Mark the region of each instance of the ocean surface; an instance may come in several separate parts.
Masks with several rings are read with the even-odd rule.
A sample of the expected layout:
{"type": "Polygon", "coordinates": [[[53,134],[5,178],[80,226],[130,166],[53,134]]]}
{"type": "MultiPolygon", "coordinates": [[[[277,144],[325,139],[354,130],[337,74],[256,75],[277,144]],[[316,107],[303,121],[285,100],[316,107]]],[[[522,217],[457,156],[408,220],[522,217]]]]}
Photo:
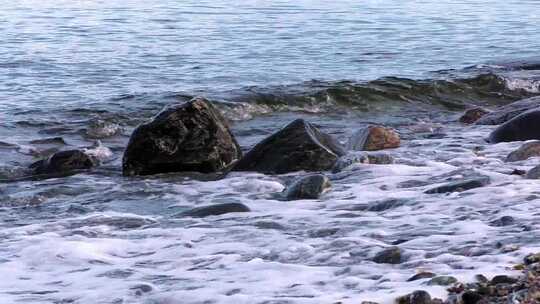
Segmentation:
{"type": "Polygon", "coordinates": [[[490,108],[540,94],[540,4],[537,0],[404,1],[382,0],[204,1],[74,0],[0,0],[0,278],[0,303],[142,303],[146,304],[245,303],[391,303],[395,297],[421,288],[444,299],[446,287],[426,285],[425,280],[406,282],[419,270],[454,276],[465,283],[478,274],[491,275],[508,272],[527,253],[540,250],[540,183],[509,174],[515,169],[527,170],[538,163],[538,158],[509,164],[503,158],[522,143],[488,145],[485,139],[494,126],[465,126],[456,122],[463,110],[476,104],[490,108]],[[278,201],[275,197],[298,173],[280,176],[236,172],[220,180],[176,174],[130,179],[121,175],[121,157],[132,130],[168,104],[186,101],[199,94],[212,100],[231,123],[232,130],[244,150],[296,118],[305,118],[344,143],[356,129],[371,123],[390,125],[402,135],[402,147],[387,151],[397,162],[389,165],[355,165],[340,174],[328,174],[334,186],[318,200],[278,201]],[[28,165],[60,149],[85,148],[103,161],[101,167],[75,175],[46,179],[29,177],[28,165]],[[442,181],[480,174],[491,177],[489,186],[453,194],[424,194],[425,190],[442,181]],[[224,202],[244,202],[253,212],[196,219],[175,215],[189,208],[224,202]],[[405,262],[395,265],[372,263],[373,254],[396,243],[405,253],[405,262]],[[502,216],[513,216],[514,222],[502,228],[498,223],[502,216]]]}

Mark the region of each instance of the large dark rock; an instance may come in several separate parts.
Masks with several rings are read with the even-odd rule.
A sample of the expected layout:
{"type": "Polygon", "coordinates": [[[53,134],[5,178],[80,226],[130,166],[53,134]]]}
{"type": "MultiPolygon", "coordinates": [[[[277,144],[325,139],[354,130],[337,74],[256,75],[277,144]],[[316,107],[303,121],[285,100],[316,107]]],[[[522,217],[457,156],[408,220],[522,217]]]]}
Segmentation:
{"type": "Polygon", "coordinates": [[[220,204],[212,205],[207,206],[199,207],[180,213],[179,216],[203,217],[219,215],[230,213],[245,212],[249,212],[250,210],[248,207],[240,203],[224,203],[220,204]]]}
{"type": "Polygon", "coordinates": [[[322,193],[331,187],[329,179],[325,176],[321,174],[316,174],[302,177],[295,181],[288,187],[284,191],[284,196],[286,200],[314,199],[318,199],[322,193]]]}
{"type": "Polygon", "coordinates": [[[348,142],[347,147],[349,150],[364,151],[372,151],[386,149],[396,148],[400,146],[400,138],[399,134],[392,129],[381,126],[368,126],[355,132],[348,142]]]}
{"type": "Polygon", "coordinates": [[[535,139],[540,139],[540,109],[528,111],[513,118],[500,126],[491,133],[489,137],[489,142],[493,143],[517,141],[523,141],[535,139]]]}
{"type": "Polygon", "coordinates": [[[150,121],[141,125],[134,130],[124,154],[123,163],[123,175],[147,175],[160,173],[190,171],[195,172],[210,173],[219,171],[224,169],[241,157],[241,150],[233,135],[230,131],[226,121],[210,102],[203,98],[196,98],[186,103],[174,105],[166,108],[150,121]]]}
{"type": "Polygon", "coordinates": [[[540,107],[540,97],[534,97],[526,99],[520,100],[515,102],[499,108],[492,112],[486,114],[476,121],[476,124],[485,125],[496,125],[501,124],[527,111],[540,107]]]}
{"type": "Polygon", "coordinates": [[[50,174],[67,173],[71,171],[89,169],[96,165],[97,163],[92,157],[80,150],[67,150],[58,152],[45,159],[36,162],[29,166],[32,169],[34,174],[40,175],[41,174],[50,174]]]}
{"type": "Polygon", "coordinates": [[[518,149],[510,153],[507,157],[505,161],[508,162],[520,161],[525,160],[531,157],[535,157],[540,156],[540,141],[532,141],[534,142],[529,142],[524,144],[518,149]]]}
{"type": "Polygon", "coordinates": [[[486,186],[490,181],[489,177],[485,176],[481,176],[477,177],[467,178],[461,180],[455,181],[435,187],[424,192],[430,194],[443,193],[456,192],[460,192],[480,187],[486,186]]]}
{"type": "Polygon", "coordinates": [[[297,171],[319,171],[331,169],[337,161],[338,157],[345,154],[344,150],[328,135],[320,131],[315,127],[302,119],[297,119],[276,133],[265,139],[252,148],[235,166],[233,170],[238,171],[254,171],[264,173],[269,173],[280,174],[297,171]]]}

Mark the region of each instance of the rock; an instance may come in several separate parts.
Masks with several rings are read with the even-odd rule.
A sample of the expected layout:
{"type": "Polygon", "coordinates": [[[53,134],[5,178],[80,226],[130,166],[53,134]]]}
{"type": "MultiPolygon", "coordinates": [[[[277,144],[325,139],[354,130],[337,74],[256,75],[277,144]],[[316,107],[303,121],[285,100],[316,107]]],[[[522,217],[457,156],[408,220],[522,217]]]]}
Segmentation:
{"type": "Polygon", "coordinates": [[[500,218],[490,222],[490,225],[493,226],[500,227],[512,225],[515,223],[515,219],[511,216],[503,216],[500,218]]]}
{"type": "Polygon", "coordinates": [[[345,151],[328,135],[320,131],[315,127],[302,119],[297,119],[276,133],[265,139],[252,148],[234,167],[234,171],[253,171],[265,173],[281,174],[298,171],[316,171],[331,170],[339,157],[345,154],[345,151]]]}
{"type": "Polygon", "coordinates": [[[80,170],[89,169],[96,165],[95,161],[87,154],[80,150],[68,150],[55,153],[46,159],[35,162],[28,168],[32,169],[34,174],[53,174],[69,172],[75,170],[80,170]]]}
{"type": "Polygon", "coordinates": [[[128,176],[135,175],[148,175],[160,173],[188,171],[207,173],[217,172],[224,169],[241,157],[241,150],[233,135],[230,131],[226,121],[210,102],[203,98],[196,98],[184,104],[177,104],[166,108],[150,121],[143,124],[135,129],[129,141],[123,160],[123,173],[128,176]]]}
{"type": "Polygon", "coordinates": [[[512,162],[525,160],[529,158],[534,157],[540,156],[540,141],[532,141],[534,142],[529,142],[524,144],[518,149],[510,153],[507,157],[505,161],[508,162],[512,162]]]}
{"type": "Polygon", "coordinates": [[[533,253],[528,255],[524,258],[524,262],[527,266],[528,265],[534,264],[540,262],[540,252],[538,253],[533,253]]]}
{"type": "Polygon", "coordinates": [[[504,123],[521,114],[525,112],[536,108],[540,106],[540,97],[532,97],[534,98],[523,99],[499,108],[494,111],[484,115],[476,122],[476,124],[483,125],[496,125],[504,123]]]}
{"type": "Polygon", "coordinates": [[[479,120],[481,117],[489,113],[490,112],[480,107],[476,107],[466,110],[464,114],[459,118],[459,122],[467,124],[472,124],[479,120]]]}
{"type": "Polygon", "coordinates": [[[407,202],[407,200],[401,199],[389,198],[391,199],[387,199],[370,203],[367,208],[368,211],[379,212],[384,211],[402,206],[407,202]]]}
{"type": "Polygon", "coordinates": [[[540,139],[540,108],[535,110],[531,110],[517,116],[496,128],[489,136],[488,141],[491,143],[518,141],[523,141],[535,139],[540,139]]]}
{"type": "Polygon", "coordinates": [[[360,130],[353,134],[348,143],[346,147],[350,150],[363,151],[370,151],[386,149],[395,148],[399,147],[400,143],[400,138],[399,134],[392,129],[379,126],[369,126],[360,130]]]}
{"type": "Polygon", "coordinates": [[[421,290],[417,290],[410,294],[397,298],[395,302],[397,304],[430,304],[432,303],[430,294],[428,292],[421,290]]]}
{"type": "Polygon", "coordinates": [[[331,186],[329,179],[325,176],[321,174],[315,174],[302,177],[293,182],[290,186],[285,189],[283,193],[286,200],[314,199],[318,199],[322,193],[328,190],[331,186]]]}
{"type": "Polygon", "coordinates": [[[418,273],[414,275],[408,279],[406,280],[409,282],[418,280],[423,279],[432,278],[436,276],[436,274],[429,272],[423,272],[425,271],[418,273]]]}
{"type": "Polygon", "coordinates": [[[540,165],[536,166],[531,169],[525,174],[525,178],[528,179],[540,179],[540,165]]]}
{"type": "Polygon", "coordinates": [[[398,247],[389,247],[377,253],[373,259],[374,262],[380,264],[398,264],[402,262],[402,256],[401,249],[398,247]]]}
{"type": "Polygon", "coordinates": [[[480,187],[486,186],[490,182],[489,177],[485,176],[479,177],[473,177],[460,180],[448,183],[425,191],[425,193],[430,194],[442,193],[455,192],[460,192],[480,187]]]}
{"type": "Polygon", "coordinates": [[[244,212],[248,212],[251,210],[243,204],[239,203],[224,203],[220,204],[199,207],[180,213],[179,216],[204,217],[224,214],[229,213],[244,212]]]}
{"type": "Polygon", "coordinates": [[[490,282],[491,285],[504,284],[512,284],[517,282],[518,280],[514,278],[504,275],[496,275],[498,276],[493,277],[491,281],[490,282]]]}
{"type": "Polygon", "coordinates": [[[451,276],[438,276],[433,278],[427,282],[427,285],[430,285],[447,286],[458,282],[457,279],[451,276]]]}
{"type": "Polygon", "coordinates": [[[480,302],[483,298],[483,296],[477,292],[476,291],[466,290],[461,296],[461,300],[462,304],[476,304],[480,302]]]}
{"type": "Polygon", "coordinates": [[[366,164],[390,164],[394,163],[393,157],[385,153],[380,153],[358,152],[353,152],[345,155],[339,158],[334,166],[332,170],[333,173],[337,173],[352,165],[357,163],[366,164]]]}

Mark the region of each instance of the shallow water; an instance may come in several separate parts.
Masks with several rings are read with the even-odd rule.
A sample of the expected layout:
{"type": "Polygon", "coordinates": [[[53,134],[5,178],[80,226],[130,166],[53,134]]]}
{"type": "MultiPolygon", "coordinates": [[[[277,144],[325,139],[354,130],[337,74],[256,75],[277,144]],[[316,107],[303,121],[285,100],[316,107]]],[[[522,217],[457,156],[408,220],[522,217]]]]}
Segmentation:
{"type": "Polygon", "coordinates": [[[405,281],[421,269],[470,281],[479,273],[489,276],[505,272],[528,252],[539,251],[538,182],[509,174],[515,169],[527,169],[537,164],[538,159],[506,164],[503,158],[522,143],[488,145],[484,139],[494,127],[461,125],[455,122],[463,108],[475,104],[491,107],[539,94],[540,60],[534,59],[540,46],[538,3],[534,1],[460,1],[449,4],[432,1],[333,1],[211,1],[161,1],[153,5],[145,1],[3,1],[0,18],[0,182],[0,303],[311,303],[357,303],[367,300],[390,303],[395,297],[417,289],[426,289],[434,296],[445,297],[445,288],[405,281]],[[167,104],[184,101],[199,93],[213,99],[232,124],[233,130],[244,150],[297,117],[308,119],[343,142],[358,128],[372,122],[389,125],[401,132],[403,147],[388,152],[396,158],[396,165],[356,165],[339,174],[329,174],[334,187],[319,200],[285,202],[274,199],[293,176],[269,176],[252,173],[235,173],[222,180],[201,181],[177,174],[143,178],[122,178],[120,161],[131,130],[167,104]],[[59,149],[86,147],[103,158],[103,165],[87,173],[51,179],[28,179],[27,165],[59,149]],[[243,202],[253,211],[198,219],[174,216],[187,208],[221,202],[243,202]],[[470,176],[489,175],[489,186],[449,195],[423,193],[438,183],[470,176]],[[375,264],[370,260],[377,251],[396,243],[404,250],[406,261],[398,265],[375,264]],[[510,226],[500,227],[492,222],[508,214],[516,219],[510,226]]]}

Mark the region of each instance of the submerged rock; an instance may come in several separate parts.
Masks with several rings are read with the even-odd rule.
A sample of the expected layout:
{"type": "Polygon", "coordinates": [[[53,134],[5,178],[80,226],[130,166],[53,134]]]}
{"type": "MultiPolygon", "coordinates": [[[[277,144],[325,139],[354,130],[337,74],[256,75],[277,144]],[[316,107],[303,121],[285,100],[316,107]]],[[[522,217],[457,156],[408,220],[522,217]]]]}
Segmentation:
{"type": "Polygon", "coordinates": [[[354,164],[360,163],[363,164],[390,164],[394,163],[394,159],[392,156],[385,153],[356,152],[352,152],[340,157],[334,166],[332,170],[333,173],[337,173],[354,164]]]}
{"type": "Polygon", "coordinates": [[[456,278],[452,276],[438,276],[433,278],[427,282],[427,285],[432,285],[447,286],[458,282],[456,278]]]}
{"type": "Polygon", "coordinates": [[[476,122],[476,124],[483,125],[496,125],[504,123],[521,114],[525,112],[535,108],[540,107],[540,97],[534,97],[526,99],[520,100],[515,102],[499,108],[494,111],[484,115],[476,122]]]}
{"type": "Polygon", "coordinates": [[[535,139],[540,139],[540,110],[537,109],[526,112],[508,121],[500,126],[491,133],[489,137],[489,142],[492,143],[519,141],[523,141],[535,139]]]}
{"type": "Polygon", "coordinates": [[[481,176],[479,177],[473,177],[451,182],[446,184],[441,185],[425,191],[425,193],[430,194],[443,193],[456,192],[460,192],[488,185],[490,181],[489,177],[485,176],[481,176]]]}
{"type": "Polygon", "coordinates": [[[466,110],[465,113],[459,118],[459,122],[467,124],[472,124],[479,120],[481,117],[489,113],[487,110],[480,107],[476,107],[466,110]]]}
{"type": "Polygon", "coordinates": [[[220,215],[228,213],[247,212],[251,210],[243,204],[239,203],[224,203],[220,204],[199,207],[180,213],[179,216],[204,217],[211,216],[220,215]]]}
{"type": "Polygon", "coordinates": [[[134,130],[124,154],[123,163],[123,175],[147,175],[160,173],[190,171],[205,173],[213,173],[224,169],[241,157],[241,150],[229,128],[226,121],[210,102],[203,98],[195,98],[186,103],[174,105],[166,108],[150,121],[141,125],[134,130]]]}
{"type": "Polygon", "coordinates": [[[389,247],[379,252],[374,256],[373,260],[375,263],[384,264],[398,264],[402,262],[402,253],[400,248],[398,247],[389,247]]]}
{"type": "Polygon", "coordinates": [[[302,177],[295,181],[288,187],[284,191],[284,197],[288,200],[313,199],[318,199],[322,193],[323,193],[331,187],[331,183],[327,177],[321,174],[311,175],[302,177]]]}
{"type": "Polygon", "coordinates": [[[505,161],[508,162],[520,161],[528,159],[528,158],[540,156],[540,141],[532,141],[534,142],[529,142],[524,144],[518,149],[510,153],[507,157],[505,161]]]}
{"type": "Polygon", "coordinates": [[[503,216],[499,218],[490,222],[490,224],[491,226],[500,227],[512,225],[515,223],[515,219],[511,216],[503,216]]]}
{"type": "Polygon", "coordinates": [[[422,272],[418,273],[406,280],[409,282],[418,280],[423,279],[432,278],[436,276],[436,274],[429,272],[422,272]]]}
{"type": "Polygon", "coordinates": [[[540,165],[537,165],[531,169],[525,174],[525,178],[528,179],[540,179],[540,165]]]}
{"type": "Polygon", "coordinates": [[[238,171],[252,171],[264,173],[282,174],[297,171],[316,171],[331,170],[339,157],[345,154],[345,151],[333,140],[331,136],[322,132],[312,125],[302,119],[297,119],[276,133],[268,137],[256,145],[235,165],[233,170],[238,171]]]}
{"type": "Polygon", "coordinates": [[[418,290],[416,291],[415,291],[410,294],[397,298],[395,301],[396,304],[431,304],[432,302],[431,295],[427,292],[422,290],[418,290]]]}
{"type": "Polygon", "coordinates": [[[96,164],[92,157],[80,150],[67,150],[58,152],[45,159],[33,163],[29,168],[33,170],[33,173],[38,175],[43,174],[51,174],[66,173],[75,170],[80,170],[89,169],[95,166],[96,164]]]}
{"type": "Polygon", "coordinates": [[[369,126],[360,130],[353,134],[348,143],[346,147],[350,150],[363,151],[371,151],[378,150],[395,148],[399,147],[400,143],[400,138],[399,134],[392,129],[380,126],[369,126]]]}

